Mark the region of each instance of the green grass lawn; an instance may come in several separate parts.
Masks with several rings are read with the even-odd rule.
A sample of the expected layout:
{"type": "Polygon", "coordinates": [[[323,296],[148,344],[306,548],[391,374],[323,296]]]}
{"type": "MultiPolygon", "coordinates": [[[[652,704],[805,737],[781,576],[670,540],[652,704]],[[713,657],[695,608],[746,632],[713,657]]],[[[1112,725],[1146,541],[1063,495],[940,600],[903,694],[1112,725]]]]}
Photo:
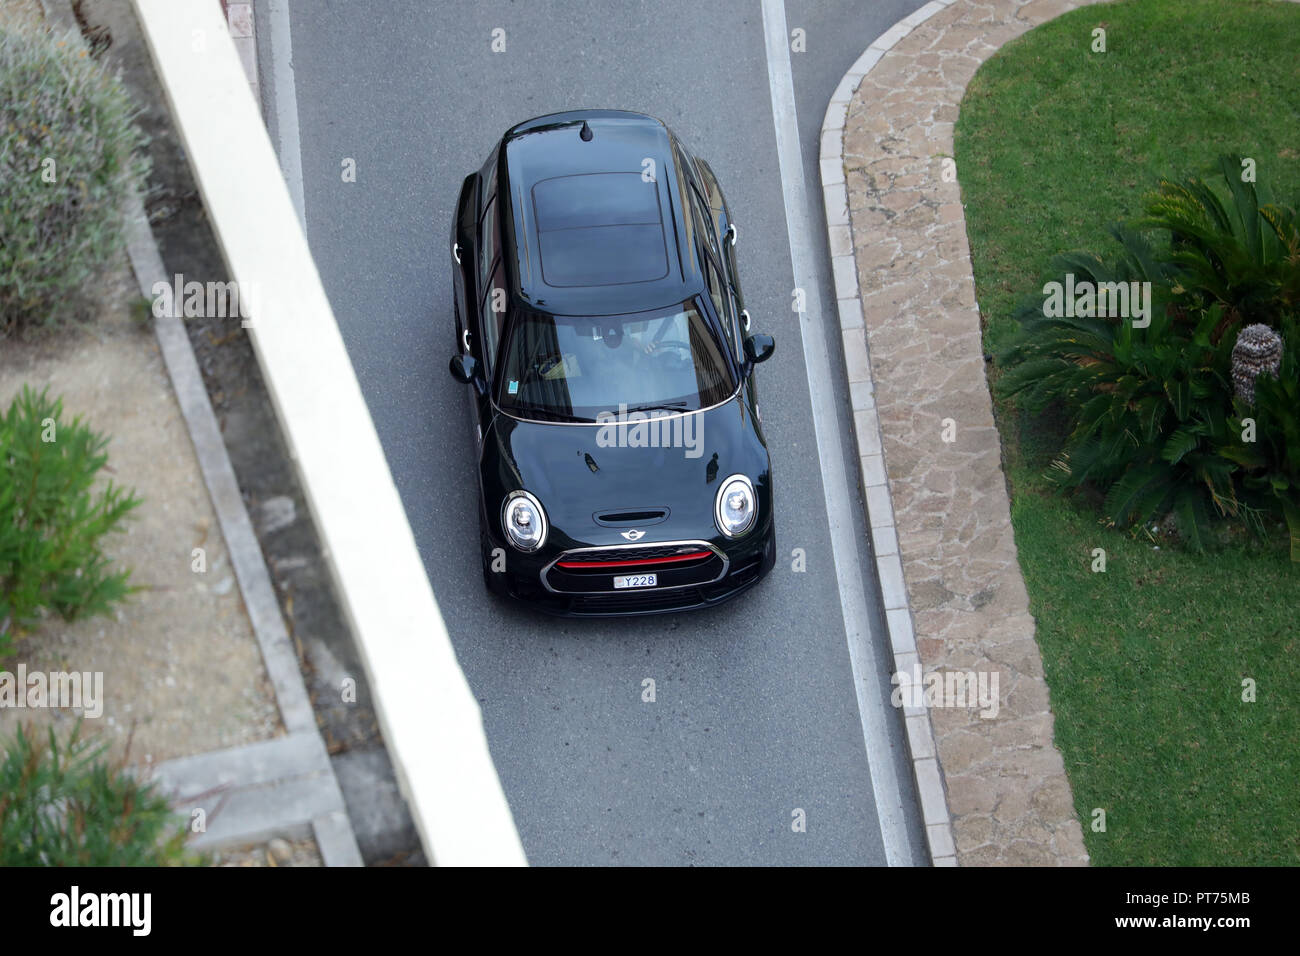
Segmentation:
{"type": "MultiPolygon", "coordinates": [[[[1103,527],[1094,503],[1083,496],[1059,497],[1042,476],[1063,435],[1050,419],[1026,420],[1002,403],[998,412],[1012,492],[1012,518],[1056,715],[1056,727],[1091,859],[1098,865],[1300,864],[1300,570],[1289,563],[1280,532],[1276,547],[1242,543],[1205,556],[1183,551],[1167,542],[1103,527]],[[1093,548],[1107,552],[1106,573],[1091,572],[1093,548]],[[1106,810],[1106,832],[1091,829],[1096,807],[1106,810]],[[1243,680],[1255,681],[1257,701],[1243,703],[1243,680]]],[[[1221,152],[1254,158],[1260,187],[1291,206],[1300,203],[1300,5],[1269,0],[1129,0],[1075,10],[1009,43],[980,69],[966,93],[956,131],[956,151],[987,351],[998,351],[1015,329],[1010,317],[1017,301],[1038,291],[1052,255],[1072,248],[1111,253],[1106,223],[1136,217],[1157,179],[1204,173],[1221,152]],[[1093,29],[1105,28],[1107,52],[1092,53],[1093,29]]]]}

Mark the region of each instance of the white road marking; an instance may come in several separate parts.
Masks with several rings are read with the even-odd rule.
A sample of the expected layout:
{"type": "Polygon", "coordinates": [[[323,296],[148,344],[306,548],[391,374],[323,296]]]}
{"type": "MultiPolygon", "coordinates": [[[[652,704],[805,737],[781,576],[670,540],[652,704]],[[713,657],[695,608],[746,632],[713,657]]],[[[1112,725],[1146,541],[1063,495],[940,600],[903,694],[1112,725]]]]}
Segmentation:
{"type": "Polygon", "coordinates": [[[288,0],[268,0],[268,12],[271,29],[271,61],[278,140],[276,151],[291,198],[305,235],[305,206],[297,100],[292,54],[288,0]]]}
{"type": "Polygon", "coordinates": [[[762,0],[762,6],[770,92],[795,287],[804,289],[806,310],[801,315],[802,344],[813,414],[815,436],[823,472],[823,487],[846,636],[863,731],[873,792],[887,864],[911,866],[913,862],[903,801],[887,724],[896,717],[887,706],[878,651],[881,642],[868,609],[852,520],[852,499],[849,492],[831,378],[833,371],[825,336],[818,280],[808,250],[824,240],[813,228],[800,149],[786,20],[783,0],[762,0]]]}

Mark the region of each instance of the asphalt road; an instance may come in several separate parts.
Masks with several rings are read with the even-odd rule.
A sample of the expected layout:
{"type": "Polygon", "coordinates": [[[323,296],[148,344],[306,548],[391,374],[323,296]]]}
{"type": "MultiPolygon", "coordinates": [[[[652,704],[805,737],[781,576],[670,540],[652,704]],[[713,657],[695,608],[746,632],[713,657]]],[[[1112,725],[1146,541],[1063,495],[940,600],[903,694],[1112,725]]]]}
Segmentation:
{"type": "MultiPolygon", "coordinates": [[[[441,3],[412,0],[295,0],[289,6],[305,212],[310,244],[384,447],[462,667],[482,707],[490,748],[528,856],[533,864],[882,864],[885,860],[830,545],[830,522],[851,522],[857,531],[868,602],[881,613],[858,500],[848,514],[828,516],[797,314],[791,311],[792,270],[759,0],[441,3]],[[453,348],[451,274],[445,240],[459,185],[509,126],[531,116],[585,106],[639,110],[661,117],[715,168],[740,227],[739,264],[754,328],[775,335],[778,352],[758,373],[777,496],[778,564],[771,577],[739,602],[692,614],[619,621],[565,621],[539,616],[488,599],[478,566],[474,468],[465,393],[445,371],[453,348]],[[343,160],[356,160],[357,182],[342,181],[343,160]],[[794,548],[806,552],[807,571],[791,570],[794,548]],[[656,682],[656,702],[641,700],[645,677],[656,682]],[[791,830],[795,810],[806,812],[806,833],[791,830]],[[504,29],[505,53],[490,49],[496,28],[504,29]]],[[[818,198],[817,142],[825,106],[839,78],[871,41],[922,1],[795,3],[785,5],[788,28],[805,30],[806,50],[791,57],[807,189],[818,198]]],[[[911,857],[926,859],[899,714],[891,709],[887,743],[902,787],[911,857]]],[[[851,463],[854,449],[834,315],[826,317],[840,418],[834,422],[851,463]]],[[[834,301],[820,208],[811,245],[825,304],[834,301]]],[[[264,101],[274,103],[273,49],[259,9],[264,101]]],[[[882,626],[876,625],[882,668],[889,659],[882,626]]],[[[270,110],[273,139],[282,118],[270,110]]]]}

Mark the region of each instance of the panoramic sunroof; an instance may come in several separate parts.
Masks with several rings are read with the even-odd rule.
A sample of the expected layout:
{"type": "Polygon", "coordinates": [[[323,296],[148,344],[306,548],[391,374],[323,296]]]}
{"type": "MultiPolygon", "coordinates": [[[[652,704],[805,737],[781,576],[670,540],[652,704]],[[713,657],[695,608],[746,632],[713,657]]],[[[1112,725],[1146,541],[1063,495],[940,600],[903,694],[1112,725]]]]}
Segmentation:
{"type": "Polygon", "coordinates": [[[639,172],[571,175],[542,181],[533,186],[532,193],[538,232],[543,281],[553,287],[599,286],[658,280],[668,274],[668,264],[656,182],[644,180],[639,172]]]}

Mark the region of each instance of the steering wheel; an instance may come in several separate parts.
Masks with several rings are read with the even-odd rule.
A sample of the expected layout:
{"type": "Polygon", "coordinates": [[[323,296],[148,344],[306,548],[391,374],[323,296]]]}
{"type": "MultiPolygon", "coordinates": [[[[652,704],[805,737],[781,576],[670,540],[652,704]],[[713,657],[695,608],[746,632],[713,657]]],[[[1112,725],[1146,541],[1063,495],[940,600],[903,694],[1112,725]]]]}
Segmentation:
{"type": "Polygon", "coordinates": [[[690,364],[693,359],[693,352],[689,343],[678,340],[665,340],[654,344],[654,349],[651,355],[657,358],[661,355],[667,355],[666,349],[675,349],[680,350],[675,359],[678,363],[690,364]]]}

